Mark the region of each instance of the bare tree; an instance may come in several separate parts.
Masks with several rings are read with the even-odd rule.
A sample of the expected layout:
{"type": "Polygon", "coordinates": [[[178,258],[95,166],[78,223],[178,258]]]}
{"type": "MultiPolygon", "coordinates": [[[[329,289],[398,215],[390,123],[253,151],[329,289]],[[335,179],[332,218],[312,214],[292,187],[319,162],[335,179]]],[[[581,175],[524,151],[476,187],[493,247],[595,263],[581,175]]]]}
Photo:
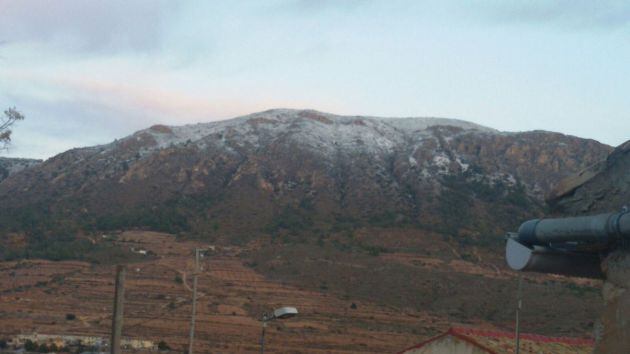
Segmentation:
{"type": "Polygon", "coordinates": [[[0,151],[6,149],[11,140],[11,126],[17,121],[24,120],[24,116],[18,111],[14,108],[9,108],[4,111],[4,115],[0,119],[0,151]]]}

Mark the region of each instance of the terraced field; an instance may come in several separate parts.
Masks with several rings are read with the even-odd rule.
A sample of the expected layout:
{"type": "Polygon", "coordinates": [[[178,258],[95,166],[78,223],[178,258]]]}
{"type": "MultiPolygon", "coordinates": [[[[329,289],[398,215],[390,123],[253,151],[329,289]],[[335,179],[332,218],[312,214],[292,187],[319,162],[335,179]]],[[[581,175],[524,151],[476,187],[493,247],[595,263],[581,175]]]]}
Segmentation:
{"type": "MultiPolygon", "coordinates": [[[[391,352],[411,344],[448,326],[446,322],[425,313],[405,312],[365,302],[350,302],[325,293],[305,290],[285,284],[269,281],[244,264],[240,256],[241,248],[221,248],[203,258],[199,284],[196,350],[200,352],[257,352],[260,333],[260,315],[265,311],[281,305],[295,305],[300,311],[299,317],[283,322],[273,322],[267,330],[267,346],[270,352],[354,353],[361,352],[391,352]],[[405,325],[415,328],[420,322],[426,331],[413,336],[384,329],[405,325]]],[[[113,267],[94,265],[82,262],[56,262],[31,260],[18,262],[7,262],[0,264],[0,337],[21,333],[67,334],[108,336],[114,289],[113,267]],[[76,314],[76,320],[66,320],[66,314],[76,314]]],[[[149,232],[125,232],[116,241],[129,247],[148,249],[157,255],[144,262],[129,264],[127,271],[124,336],[166,341],[176,351],[186,347],[190,319],[192,255],[194,247],[209,245],[192,242],[176,242],[172,236],[149,232]]]]}
{"type": "MultiPolygon", "coordinates": [[[[128,264],[123,336],[167,342],[174,350],[181,352],[186,348],[191,308],[191,291],[194,247],[210,247],[215,249],[202,258],[199,283],[196,351],[218,353],[257,352],[261,326],[258,320],[263,312],[285,304],[297,307],[301,314],[292,320],[272,322],[267,332],[267,346],[270,352],[295,353],[337,353],[394,352],[423,340],[458,323],[490,328],[496,326],[479,320],[458,320],[456,316],[370,301],[368,297],[351,297],[329,289],[304,286],[290,276],[285,277],[286,281],[263,275],[270,271],[267,266],[255,264],[256,255],[263,255],[270,249],[262,249],[261,243],[238,247],[217,247],[193,241],[179,241],[167,234],[134,231],[121,233],[114,242],[125,247],[150,251],[144,261],[128,264]]],[[[114,288],[114,267],[80,262],[53,262],[37,260],[0,263],[0,337],[21,333],[96,335],[109,336],[114,288]],[[66,314],[76,314],[76,320],[66,320],[66,314]]],[[[503,280],[513,276],[487,266],[459,261],[448,262],[431,257],[406,254],[388,253],[375,258],[378,262],[417,267],[431,273],[440,267],[466,275],[503,280]]],[[[322,261],[298,255],[300,264],[311,264],[324,272],[322,261]]],[[[349,258],[335,260],[353,269],[362,266],[349,258]]],[[[279,257],[273,260],[281,273],[285,270],[279,257]]]]}

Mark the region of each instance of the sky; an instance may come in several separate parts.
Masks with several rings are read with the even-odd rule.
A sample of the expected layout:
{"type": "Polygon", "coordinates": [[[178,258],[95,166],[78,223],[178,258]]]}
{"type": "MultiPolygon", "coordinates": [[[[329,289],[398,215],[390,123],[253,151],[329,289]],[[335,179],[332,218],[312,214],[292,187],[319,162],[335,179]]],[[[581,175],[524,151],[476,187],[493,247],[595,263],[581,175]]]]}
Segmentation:
{"type": "Polygon", "coordinates": [[[119,0],[97,1],[69,0],[45,1],[25,0],[0,0],[0,108],[17,107],[27,118],[14,127],[12,147],[1,156],[47,158],[72,148],[106,143],[157,123],[172,125],[214,121],[274,108],[305,108],[339,114],[396,117],[424,116],[458,118],[506,131],[549,130],[597,140],[615,147],[630,138],[630,1],[507,1],[337,0],[167,1],[119,0]]]}

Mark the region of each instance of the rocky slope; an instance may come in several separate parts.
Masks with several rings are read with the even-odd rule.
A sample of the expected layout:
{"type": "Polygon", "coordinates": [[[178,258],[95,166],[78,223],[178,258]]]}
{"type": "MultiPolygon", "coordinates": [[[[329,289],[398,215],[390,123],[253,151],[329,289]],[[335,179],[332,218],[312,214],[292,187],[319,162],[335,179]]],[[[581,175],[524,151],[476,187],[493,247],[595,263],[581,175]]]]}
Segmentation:
{"type": "Polygon", "coordinates": [[[39,160],[31,159],[11,158],[8,158],[0,157],[0,183],[9,176],[22,170],[39,164],[43,161],[39,160]]]}
{"type": "Polygon", "coordinates": [[[623,206],[630,205],[630,140],[618,147],[602,162],[576,175],[563,180],[553,192],[550,201],[558,213],[577,214],[616,211],[620,210],[623,206]]]}
{"type": "MultiPolygon", "coordinates": [[[[556,213],[564,215],[578,215],[620,211],[622,207],[630,205],[630,140],[618,147],[608,156],[606,160],[572,177],[565,179],[555,190],[550,201],[556,213]]],[[[605,307],[597,329],[598,339],[596,347],[596,353],[616,353],[623,352],[630,347],[630,327],[625,319],[630,315],[630,262],[630,252],[627,245],[622,245],[608,252],[603,260],[602,265],[606,278],[603,288],[605,307]]]]}
{"type": "Polygon", "coordinates": [[[10,176],[0,184],[0,224],[4,233],[13,232],[70,234],[82,230],[140,227],[244,241],[266,234],[286,236],[311,234],[321,236],[363,226],[408,226],[482,242],[484,237],[500,235],[506,228],[512,228],[524,217],[541,212],[543,197],[558,180],[594,164],[609,154],[611,148],[596,141],[547,132],[506,133],[459,120],[428,118],[382,118],[335,115],[307,110],[271,110],[225,121],[176,127],[155,126],[106,145],[71,150],[54,157],[35,167],[10,176]]]}

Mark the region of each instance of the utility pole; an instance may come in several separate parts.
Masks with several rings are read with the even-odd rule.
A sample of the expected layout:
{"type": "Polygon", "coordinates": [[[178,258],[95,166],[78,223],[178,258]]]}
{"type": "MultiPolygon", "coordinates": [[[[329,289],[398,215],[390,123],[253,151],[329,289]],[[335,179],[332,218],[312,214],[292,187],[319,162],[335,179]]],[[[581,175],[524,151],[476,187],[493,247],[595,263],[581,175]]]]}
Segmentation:
{"type": "Polygon", "coordinates": [[[520,352],[520,312],[522,308],[522,274],[519,273],[518,281],[517,296],[516,322],[516,331],[515,335],[516,339],[516,347],[515,354],[519,354],[520,352]]]}
{"type": "Polygon", "coordinates": [[[262,329],[260,344],[260,353],[263,354],[264,354],[264,349],[265,335],[265,331],[267,326],[267,322],[266,318],[267,316],[266,314],[263,316],[262,329]]]}
{"type": "Polygon", "coordinates": [[[124,292],[125,275],[126,269],[124,265],[117,265],[116,269],[115,292],[115,296],[113,312],[112,327],[110,346],[110,354],[121,354],[120,345],[122,332],[123,320],[124,292]]]}
{"type": "Polygon", "coordinates": [[[193,286],[192,305],[192,309],[190,329],[190,333],[188,354],[193,354],[194,335],[195,329],[196,304],[197,296],[197,282],[198,275],[200,271],[199,269],[200,249],[196,247],[195,252],[195,259],[193,277],[193,286]]]}

